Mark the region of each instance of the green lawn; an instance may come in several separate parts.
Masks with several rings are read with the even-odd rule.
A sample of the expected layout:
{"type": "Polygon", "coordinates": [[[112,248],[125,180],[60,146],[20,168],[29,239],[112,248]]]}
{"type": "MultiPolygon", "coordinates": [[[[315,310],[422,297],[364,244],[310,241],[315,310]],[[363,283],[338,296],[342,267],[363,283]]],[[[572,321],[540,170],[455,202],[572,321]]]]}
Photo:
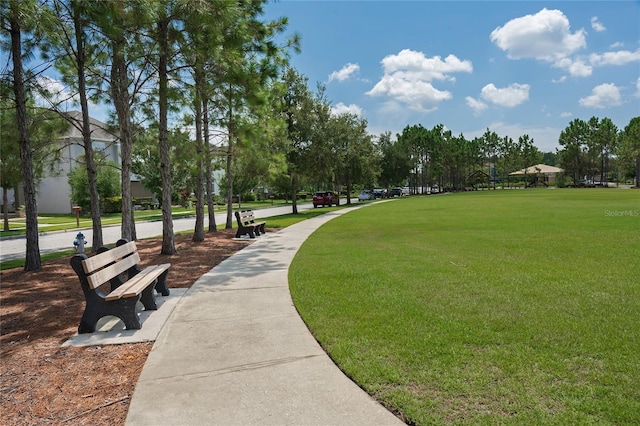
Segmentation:
{"type": "Polygon", "coordinates": [[[635,190],[573,189],[478,192],[404,198],[359,209],[328,222],[303,244],[291,267],[289,279],[294,302],[317,339],[341,368],[377,399],[415,424],[640,424],[640,192],[635,190]]]}

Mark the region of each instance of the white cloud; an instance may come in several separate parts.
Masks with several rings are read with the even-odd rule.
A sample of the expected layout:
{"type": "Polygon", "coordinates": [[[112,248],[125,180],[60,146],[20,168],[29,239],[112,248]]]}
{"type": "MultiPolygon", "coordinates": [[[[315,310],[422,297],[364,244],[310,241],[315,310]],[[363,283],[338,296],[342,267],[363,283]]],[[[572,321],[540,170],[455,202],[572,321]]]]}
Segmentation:
{"type": "Polygon", "coordinates": [[[426,112],[434,110],[441,101],[451,99],[453,95],[449,92],[436,89],[431,83],[434,80],[441,80],[456,81],[450,73],[461,72],[473,72],[472,62],[465,60],[461,60],[453,55],[449,55],[443,61],[440,56],[427,57],[421,52],[404,49],[396,55],[388,55],[381,62],[385,74],[377,84],[365,94],[372,96],[384,96],[407,105],[410,109],[426,112]]]}
{"type": "Polygon", "coordinates": [[[621,96],[618,87],[612,83],[605,83],[593,88],[591,95],[580,99],[579,102],[580,106],[595,108],[603,108],[620,105],[621,103],[621,96]]]}
{"type": "Polygon", "coordinates": [[[602,54],[591,54],[589,57],[589,62],[595,66],[616,65],[624,65],[631,62],[640,62],[640,48],[634,52],[632,52],[625,50],[601,53],[602,54]]]}
{"type": "Polygon", "coordinates": [[[351,77],[354,73],[358,72],[360,68],[358,64],[347,63],[343,68],[338,71],[334,71],[329,75],[328,82],[335,80],[337,80],[341,82],[351,77]]]}
{"type": "MultiPolygon", "coordinates": [[[[50,76],[41,75],[37,79],[37,83],[42,93],[35,93],[34,99],[37,105],[46,108],[55,108],[60,111],[66,112],[70,111],[79,110],[79,104],[80,102],[78,93],[73,93],[64,83],[57,79],[50,76]]],[[[110,106],[106,104],[97,104],[89,100],[88,104],[90,117],[106,122],[109,118],[109,110],[110,106]]]]}
{"type": "Polygon", "coordinates": [[[514,107],[522,103],[528,99],[530,86],[527,84],[520,84],[516,83],[504,88],[498,88],[492,83],[483,87],[481,91],[481,97],[486,100],[498,105],[509,107],[514,107]]]}
{"type": "Polygon", "coordinates": [[[564,69],[568,71],[571,76],[578,77],[587,77],[591,75],[593,70],[592,66],[585,63],[582,59],[578,59],[562,58],[555,62],[554,65],[555,67],[564,69]]]}
{"type": "Polygon", "coordinates": [[[491,34],[490,38],[498,47],[507,52],[508,57],[514,59],[532,58],[552,62],[566,57],[586,47],[586,34],[583,28],[571,34],[569,20],[560,10],[549,10],[545,8],[534,15],[528,15],[511,20],[501,27],[497,27],[491,34]]]}
{"type": "MultiPolygon", "coordinates": [[[[574,77],[587,77],[592,75],[594,67],[609,65],[624,65],[631,62],[640,61],[640,49],[634,52],[626,51],[614,51],[580,57],[576,56],[577,52],[586,47],[586,31],[582,29],[571,33],[569,19],[559,10],[549,10],[545,8],[534,15],[528,15],[508,21],[504,26],[498,27],[491,33],[490,38],[498,47],[507,52],[507,56],[512,59],[522,59],[527,58],[545,61],[551,63],[553,67],[559,68],[564,70],[574,77]]],[[[591,22],[592,28],[598,32],[607,30],[597,17],[592,17],[591,22]]],[[[621,47],[623,43],[614,43],[611,48],[621,47]]],[[[564,82],[564,76],[554,82],[564,82]]]]}
{"type": "Polygon", "coordinates": [[[476,113],[480,113],[488,108],[488,105],[481,101],[472,97],[468,96],[465,99],[468,106],[473,109],[476,113]]]}
{"type": "Polygon", "coordinates": [[[361,117],[363,113],[362,108],[355,104],[346,105],[341,102],[331,108],[331,114],[335,116],[346,114],[353,114],[361,117]]]}
{"type": "Polygon", "coordinates": [[[455,72],[472,72],[473,68],[471,62],[467,60],[462,61],[454,55],[448,55],[443,62],[440,56],[435,56],[431,58],[426,57],[422,52],[413,51],[408,49],[404,49],[396,55],[388,55],[381,61],[386,75],[389,74],[399,75],[411,80],[423,80],[430,81],[434,80],[453,79],[448,74],[455,72]]]}
{"type": "Polygon", "coordinates": [[[561,118],[567,118],[572,116],[573,114],[570,112],[562,112],[560,115],[561,118]]]}
{"type": "Polygon", "coordinates": [[[78,96],[71,93],[62,82],[47,76],[42,76],[37,78],[37,82],[44,92],[42,95],[36,95],[36,104],[49,108],[55,106],[63,110],[71,110],[79,101],[78,96]]]}
{"type": "Polygon", "coordinates": [[[66,91],[65,86],[59,81],[47,76],[38,77],[37,81],[40,86],[51,93],[61,93],[66,91]]]}
{"type": "Polygon", "coordinates": [[[392,75],[385,75],[367,94],[373,96],[384,96],[407,105],[411,109],[418,111],[427,112],[434,110],[441,101],[447,100],[452,98],[451,92],[445,91],[441,91],[433,87],[432,83],[416,80],[411,80],[401,77],[396,77],[392,75]]]}
{"type": "Polygon", "coordinates": [[[614,49],[623,47],[624,45],[624,43],[620,42],[616,42],[612,44],[611,43],[610,48],[614,49]]]}
{"type": "Polygon", "coordinates": [[[640,77],[639,77],[636,82],[636,96],[639,97],[640,97],[640,77]]]}
{"type": "Polygon", "coordinates": [[[601,22],[600,23],[597,16],[595,16],[591,18],[591,25],[593,29],[597,32],[601,32],[607,30],[601,22]]]}

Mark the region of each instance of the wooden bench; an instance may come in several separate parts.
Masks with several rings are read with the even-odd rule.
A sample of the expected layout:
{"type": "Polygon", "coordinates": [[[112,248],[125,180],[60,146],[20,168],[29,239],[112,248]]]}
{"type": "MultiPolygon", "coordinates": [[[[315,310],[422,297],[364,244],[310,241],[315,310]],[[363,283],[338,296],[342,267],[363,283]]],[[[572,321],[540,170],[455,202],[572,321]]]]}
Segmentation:
{"type": "Polygon", "coordinates": [[[70,262],[71,266],[78,276],[86,301],[85,309],[78,328],[78,333],[91,333],[95,331],[96,325],[100,318],[110,315],[120,318],[124,323],[127,329],[140,329],[141,325],[136,312],[136,305],[139,300],[146,310],[156,310],[155,290],[165,296],[170,295],[166,283],[166,279],[171,263],[149,266],[142,270],[138,266],[140,259],[135,242],[122,239],[116,243],[116,248],[101,247],[97,250],[97,254],[91,257],[81,254],[74,255],[70,262]],[[99,287],[110,282],[110,289],[107,294],[103,293],[99,287]]]}
{"type": "Polygon", "coordinates": [[[242,211],[236,211],[235,216],[237,221],[238,229],[235,236],[236,238],[240,238],[243,235],[247,235],[251,238],[256,238],[254,237],[265,233],[265,226],[266,222],[256,222],[254,214],[252,210],[244,210],[242,211]]]}

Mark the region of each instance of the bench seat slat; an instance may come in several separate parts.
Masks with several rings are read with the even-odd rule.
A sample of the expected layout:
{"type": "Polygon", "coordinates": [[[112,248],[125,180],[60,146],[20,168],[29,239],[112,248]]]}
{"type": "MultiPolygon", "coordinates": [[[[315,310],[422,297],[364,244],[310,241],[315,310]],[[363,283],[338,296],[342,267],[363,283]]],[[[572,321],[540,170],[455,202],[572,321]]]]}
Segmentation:
{"type": "Polygon", "coordinates": [[[170,268],[171,264],[163,264],[157,265],[149,266],[110,293],[104,298],[107,300],[114,300],[122,298],[133,297],[139,294],[149,285],[165,271],[170,268]]]}
{"type": "Polygon", "coordinates": [[[254,226],[254,227],[258,225],[264,224],[267,222],[254,222],[246,221],[248,222],[243,222],[243,226],[254,226]]]}
{"type": "Polygon", "coordinates": [[[147,287],[148,283],[154,281],[165,271],[172,265],[169,264],[163,264],[151,266],[142,271],[138,274],[132,279],[134,282],[127,292],[125,292],[123,297],[131,297],[135,296],[141,292],[147,287]],[[141,276],[138,280],[135,279],[141,276]]]}

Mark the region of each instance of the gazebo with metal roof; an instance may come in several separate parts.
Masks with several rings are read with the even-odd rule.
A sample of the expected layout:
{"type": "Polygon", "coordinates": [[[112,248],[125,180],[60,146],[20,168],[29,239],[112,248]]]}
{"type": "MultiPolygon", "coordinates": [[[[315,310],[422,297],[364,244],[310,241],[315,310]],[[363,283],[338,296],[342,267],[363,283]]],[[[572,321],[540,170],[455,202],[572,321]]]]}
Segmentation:
{"type": "Polygon", "coordinates": [[[557,174],[564,172],[564,169],[544,164],[539,164],[532,166],[510,173],[510,175],[531,175],[535,177],[532,183],[527,186],[537,186],[538,183],[542,183],[544,186],[548,186],[549,182],[554,182],[557,174]]]}

